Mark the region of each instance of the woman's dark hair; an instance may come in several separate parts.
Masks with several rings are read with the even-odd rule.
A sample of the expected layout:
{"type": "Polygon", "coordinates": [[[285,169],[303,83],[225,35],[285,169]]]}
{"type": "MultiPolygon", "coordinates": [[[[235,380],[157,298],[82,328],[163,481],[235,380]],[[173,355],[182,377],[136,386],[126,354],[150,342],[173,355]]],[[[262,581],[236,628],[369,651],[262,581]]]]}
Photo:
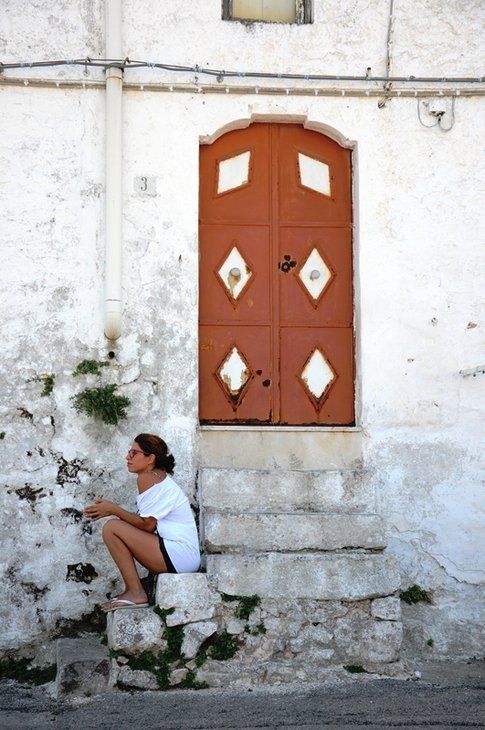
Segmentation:
{"type": "Polygon", "coordinates": [[[134,441],[138,444],[146,456],[153,454],[155,457],[155,467],[164,470],[169,474],[173,474],[175,464],[175,460],[173,456],[169,451],[167,444],[158,436],[151,434],[142,433],[135,437],[134,441]]]}

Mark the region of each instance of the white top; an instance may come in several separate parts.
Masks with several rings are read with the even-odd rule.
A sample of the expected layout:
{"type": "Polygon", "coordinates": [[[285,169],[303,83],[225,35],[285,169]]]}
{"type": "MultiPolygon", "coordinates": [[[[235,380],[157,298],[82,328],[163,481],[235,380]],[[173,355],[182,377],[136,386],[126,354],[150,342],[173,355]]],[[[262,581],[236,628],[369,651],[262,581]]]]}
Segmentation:
{"type": "Polygon", "coordinates": [[[137,502],[138,514],[142,517],[154,517],[157,521],[157,529],[158,535],[169,541],[176,543],[171,551],[170,542],[166,547],[177,571],[179,567],[173,559],[182,553],[186,553],[186,558],[192,558],[192,562],[200,560],[200,554],[197,530],[194,517],[188,499],[182,490],[170,476],[166,475],[164,480],[155,484],[137,496],[137,502]]]}

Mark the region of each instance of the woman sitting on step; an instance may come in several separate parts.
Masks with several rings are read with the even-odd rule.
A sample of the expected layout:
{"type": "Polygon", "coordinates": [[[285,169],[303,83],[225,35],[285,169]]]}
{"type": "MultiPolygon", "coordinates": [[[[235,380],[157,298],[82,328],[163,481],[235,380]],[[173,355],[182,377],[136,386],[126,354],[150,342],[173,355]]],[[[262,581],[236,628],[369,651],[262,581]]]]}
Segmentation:
{"type": "Polygon", "coordinates": [[[118,596],[103,604],[102,609],[107,612],[122,608],[147,607],[147,595],[142,586],[135,564],[135,559],[150,571],[156,573],[188,573],[197,571],[201,562],[197,530],[193,514],[187,498],[181,489],[171,477],[175,464],[174,457],[170,454],[166,443],[156,435],[140,434],[135,439],[126,457],[128,471],[137,475],[137,514],[125,510],[111,501],[98,499],[84,510],[84,515],[94,521],[107,517],[113,517],[103,525],[103,538],[113,559],[120,571],[125,584],[125,590],[118,596]]]}

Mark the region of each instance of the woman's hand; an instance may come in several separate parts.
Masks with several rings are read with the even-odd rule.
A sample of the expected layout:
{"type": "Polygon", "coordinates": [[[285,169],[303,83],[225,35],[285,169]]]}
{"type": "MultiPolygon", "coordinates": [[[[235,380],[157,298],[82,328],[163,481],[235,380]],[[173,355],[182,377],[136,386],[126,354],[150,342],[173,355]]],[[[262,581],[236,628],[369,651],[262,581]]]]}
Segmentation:
{"type": "Polygon", "coordinates": [[[114,503],[110,501],[101,499],[96,499],[93,504],[85,508],[83,512],[84,516],[94,521],[107,516],[114,515],[116,510],[118,506],[114,503]]]}

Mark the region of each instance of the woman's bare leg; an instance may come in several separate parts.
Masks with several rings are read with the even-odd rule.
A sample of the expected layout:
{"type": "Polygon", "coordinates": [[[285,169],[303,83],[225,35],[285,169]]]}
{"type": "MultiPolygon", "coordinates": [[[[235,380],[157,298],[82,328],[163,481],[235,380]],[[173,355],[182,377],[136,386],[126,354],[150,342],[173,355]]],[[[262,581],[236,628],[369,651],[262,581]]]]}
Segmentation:
{"type": "MultiPolygon", "coordinates": [[[[159,546],[159,538],[152,533],[148,533],[119,520],[110,520],[103,526],[103,538],[114,561],[119,569],[125,584],[125,591],[117,597],[130,600],[136,603],[143,603],[147,601],[147,596],[143,588],[135,566],[134,558],[152,572],[160,573],[168,571],[159,546]]],[[[102,608],[110,608],[111,602],[102,605],[102,608]]]]}

